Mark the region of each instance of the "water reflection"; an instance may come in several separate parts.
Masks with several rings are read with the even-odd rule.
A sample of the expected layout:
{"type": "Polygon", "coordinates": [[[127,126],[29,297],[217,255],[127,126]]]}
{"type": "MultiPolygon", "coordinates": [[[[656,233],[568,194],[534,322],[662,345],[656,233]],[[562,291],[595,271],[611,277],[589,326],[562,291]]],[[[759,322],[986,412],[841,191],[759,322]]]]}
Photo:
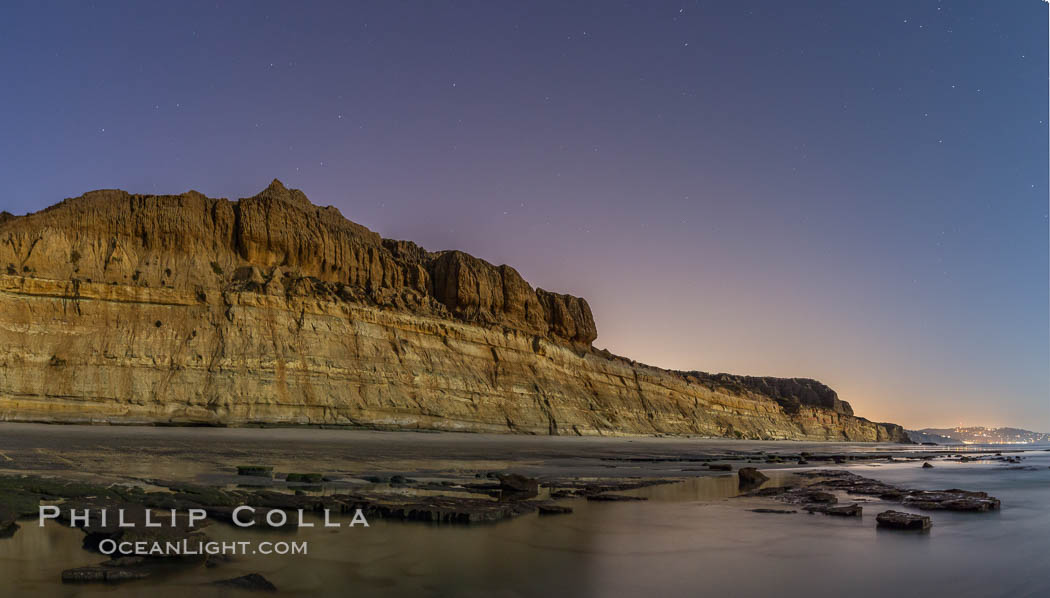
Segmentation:
{"type": "MultiPolygon", "coordinates": [[[[692,478],[679,483],[647,487],[628,493],[646,497],[649,501],[673,502],[696,501],[708,501],[724,499],[735,497],[742,493],[739,484],[739,480],[736,474],[727,474],[709,477],[692,478]]],[[[797,483],[797,476],[792,472],[781,470],[768,470],[763,472],[769,479],[761,484],[747,489],[752,490],[769,487],[777,487],[797,483]]]]}

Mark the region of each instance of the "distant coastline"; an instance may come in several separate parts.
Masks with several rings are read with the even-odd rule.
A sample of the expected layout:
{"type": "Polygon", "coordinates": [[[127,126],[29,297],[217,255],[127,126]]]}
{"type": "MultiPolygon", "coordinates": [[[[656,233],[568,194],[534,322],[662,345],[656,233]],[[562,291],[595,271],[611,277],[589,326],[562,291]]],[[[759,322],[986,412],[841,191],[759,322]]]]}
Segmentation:
{"type": "Polygon", "coordinates": [[[907,434],[912,441],[918,443],[931,443],[941,445],[991,445],[1020,446],[1044,444],[1050,443],[1050,433],[1043,433],[1012,427],[989,428],[978,426],[972,427],[938,428],[925,428],[918,430],[906,430],[907,434]]]}

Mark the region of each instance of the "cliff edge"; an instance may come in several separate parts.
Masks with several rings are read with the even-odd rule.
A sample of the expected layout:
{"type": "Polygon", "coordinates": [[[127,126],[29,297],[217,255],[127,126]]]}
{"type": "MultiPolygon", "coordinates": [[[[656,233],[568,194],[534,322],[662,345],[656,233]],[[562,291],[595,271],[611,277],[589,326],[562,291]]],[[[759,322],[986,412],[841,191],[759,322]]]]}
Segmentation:
{"type": "Polygon", "coordinates": [[[858,418],[833,390],[816,381],[668,371],[640,364],[591,347],[598,331],[586,300],[533,287],[508,265],[497,266],[459,251],[430,252],[411,242],[387,239],[343,217],[336,208],[314,206],[303,193],[275,181],[256,196],[235,201],[209,198],[197,192],[163,196],[137,195],[117,190],[97,190],[22,217],[0,212],[0,419],[20,421],[205,424],[219,425],[304,424],[556,434],[690,434],[746,438],[908,442],[902,428],[858,418]]]}

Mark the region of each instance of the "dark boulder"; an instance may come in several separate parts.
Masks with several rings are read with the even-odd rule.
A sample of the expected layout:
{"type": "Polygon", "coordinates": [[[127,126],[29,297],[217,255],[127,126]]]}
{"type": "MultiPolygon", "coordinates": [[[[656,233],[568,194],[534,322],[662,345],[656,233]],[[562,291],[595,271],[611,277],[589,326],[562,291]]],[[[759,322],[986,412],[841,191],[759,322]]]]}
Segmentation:
{"type": "Polygon", "coordinates": [[[745,467],[738,470],[739,484],[739,488],[754,488],[760,485],[769,479],[766,475],[762,473],[755,468],[751,467],[745,467]]]}
{"type": "Polygon", "coordinates": [[[19,528],[19,526],[16,522],[17,516],[15,512],[0,504],[0,538],[12,537],[19,528]]]}
{"type": "Polygon", "coordinates": [[[20,528],[19,524],[14,521],[0,521],[0,539],[5,538],[12,537],[20,528]]]}
{"type": "Polygon", "coordinates": [[[825,504],[837,503],[837,498],[835,495],[828,492],[818,491],[807,491],[803,493],[802,501],[807,502],[825,504]]]}
{"type": "Polygon", "coordinates": [[[929,529],[932,526],[931,517],[889,510],[877,515],[876,519],[877,523],[877,527],[881,528],[899,530],[916,530],[920,531],[929,529]]]}
{"type": "Polygon", "coordinates": [[[499,474],[497,477],[502,498],[522,499],[531,498],[537,496],[539,487],[539,482],[535,478],[531,478],[518,474],[510,473],[512,474],[499,474]]]}
{"type": "Polygon", "coordinates": [[[276,592],[277,588],[263,576],[259,574],[253,573],[244,576],[212,582],[213,585],[250,591],[276,592]]]}

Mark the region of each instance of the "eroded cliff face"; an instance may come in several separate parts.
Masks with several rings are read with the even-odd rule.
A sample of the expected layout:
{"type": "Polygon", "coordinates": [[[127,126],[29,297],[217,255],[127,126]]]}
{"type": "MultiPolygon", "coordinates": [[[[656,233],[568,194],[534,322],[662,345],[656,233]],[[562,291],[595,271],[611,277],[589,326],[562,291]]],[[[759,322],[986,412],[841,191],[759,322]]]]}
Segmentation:
{"type": "Polygon", "coordinates": [[[552,434],[675,434],[820,440],[907,441],[902,428],[857,418],[832,390],[815,381],[672,372],[646,366],[591,348],[598,332],[585,299],[532,288],[512,267],[493,265],[459,251],[432,253],[410,242],[387,240],[275,181],[259,195],[233,202],[190,192],[176,196],[146,196],[99,190],[25,217],[0,216],[0,419],[68,422],[254,424],[311,424],[552,434]]]}

